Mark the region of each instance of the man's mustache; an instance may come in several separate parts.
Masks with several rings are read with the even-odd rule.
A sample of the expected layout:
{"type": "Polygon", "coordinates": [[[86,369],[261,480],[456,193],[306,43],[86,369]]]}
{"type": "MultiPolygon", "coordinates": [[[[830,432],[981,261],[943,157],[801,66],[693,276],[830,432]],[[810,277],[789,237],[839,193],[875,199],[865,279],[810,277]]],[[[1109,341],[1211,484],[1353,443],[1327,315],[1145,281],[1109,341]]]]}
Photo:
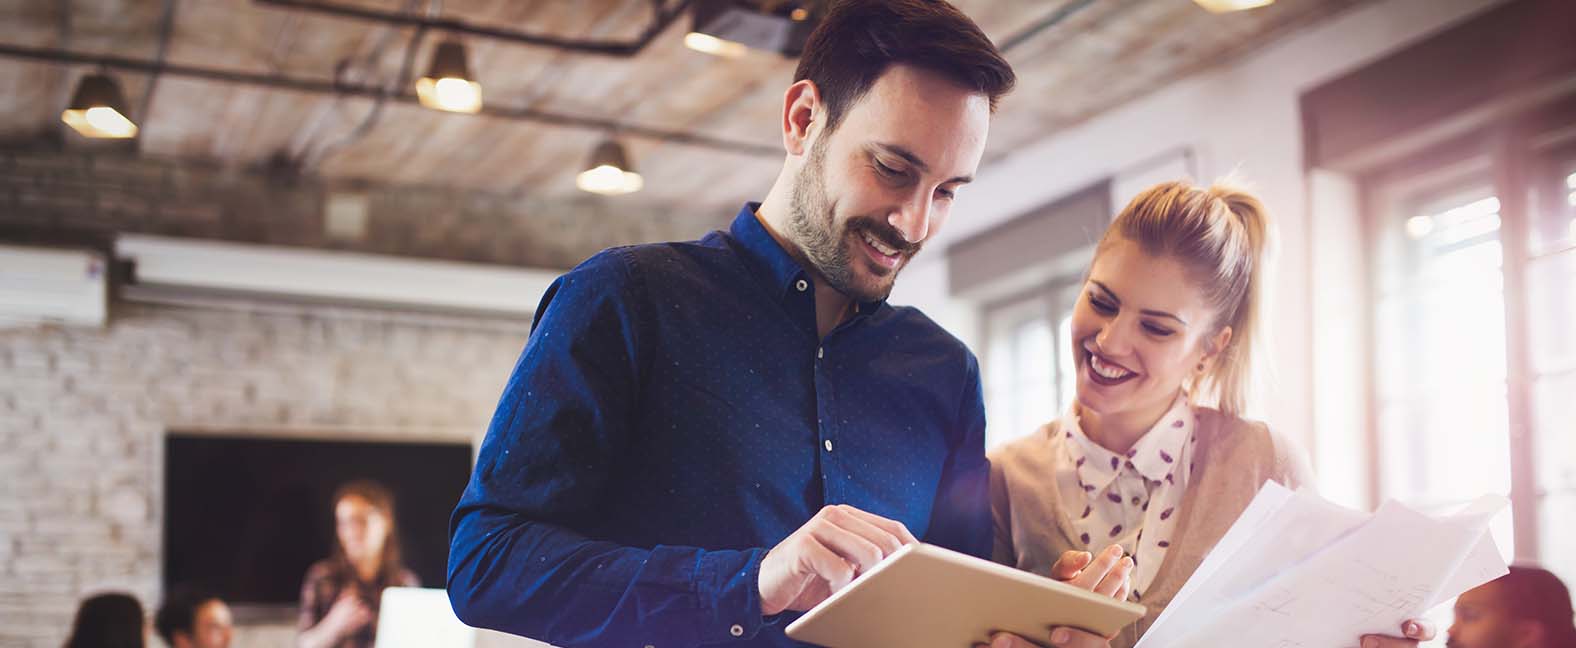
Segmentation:
{"type": "Polygon", "coordinates": [[[848,231],[869,233],[872,237],[906,257],[911,256],[919,251],[924,243],[909,243],[902,234],[890,225],[868,217],[856,217],[850,219],[847,225],[848,231]]]}

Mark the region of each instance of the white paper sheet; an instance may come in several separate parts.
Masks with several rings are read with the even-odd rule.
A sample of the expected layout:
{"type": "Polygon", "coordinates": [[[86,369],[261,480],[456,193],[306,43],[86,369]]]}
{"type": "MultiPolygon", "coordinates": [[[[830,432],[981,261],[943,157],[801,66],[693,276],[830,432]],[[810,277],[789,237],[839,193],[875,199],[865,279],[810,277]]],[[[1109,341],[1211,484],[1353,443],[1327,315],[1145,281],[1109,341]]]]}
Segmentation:
{"type": "Polygon", "coordinates": [[[1138,648],[1177,648],[1231,646],[1282,648],[1327,648],[1355,645],[1363,633],[1396,634],[1402,621],[1419,617],[1432,606],[1508,572],[1487,531],[1490,519],[1509,504],[1503,497],[1486,496],[1456,515],[1438,519],[1389,501],[1372,515],[1334,506],[1308,491],[1293,492],[1269,481],[1138,643],[1138,648]]]}

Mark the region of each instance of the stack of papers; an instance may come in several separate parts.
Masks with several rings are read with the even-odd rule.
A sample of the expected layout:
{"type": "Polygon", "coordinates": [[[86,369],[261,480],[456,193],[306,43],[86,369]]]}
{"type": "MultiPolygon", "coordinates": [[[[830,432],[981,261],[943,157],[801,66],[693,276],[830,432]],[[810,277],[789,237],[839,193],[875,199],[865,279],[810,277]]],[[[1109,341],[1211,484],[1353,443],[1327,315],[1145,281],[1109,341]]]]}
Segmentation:
{"type": "Polygon", "coordinates": [[[1509,504],[1505,497],[1485,496],[1451,517],[1435,518],[1390,501],[1372,515],[1336,506],[1305,490],[1294,493],[1274,482],[1267,483],[1137,644],[1137,648],[1173,648],[1233,646],[1263,646],[1271,648],[1324,648],[1355,645],[1363,634],[1397,635],[1402,623],[1476,586],[1509,572],[1487,529],[1492,518],[1509,504]]]}

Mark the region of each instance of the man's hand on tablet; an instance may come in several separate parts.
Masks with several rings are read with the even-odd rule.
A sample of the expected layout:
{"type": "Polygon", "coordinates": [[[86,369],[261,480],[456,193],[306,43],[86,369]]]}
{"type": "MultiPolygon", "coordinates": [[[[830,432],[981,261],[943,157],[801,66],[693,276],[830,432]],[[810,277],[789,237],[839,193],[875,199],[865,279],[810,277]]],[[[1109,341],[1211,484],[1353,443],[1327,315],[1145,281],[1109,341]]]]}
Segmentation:
{"type": "Polygon", "coordinates": [[[767,553],[760,565],[759,588],[763,616],[770,616],[787,610],[802,611],[810,609],[905,545],[918,543],[902,523],[865,512],[847,505],[825,506],[812,519],[767,553]]]}

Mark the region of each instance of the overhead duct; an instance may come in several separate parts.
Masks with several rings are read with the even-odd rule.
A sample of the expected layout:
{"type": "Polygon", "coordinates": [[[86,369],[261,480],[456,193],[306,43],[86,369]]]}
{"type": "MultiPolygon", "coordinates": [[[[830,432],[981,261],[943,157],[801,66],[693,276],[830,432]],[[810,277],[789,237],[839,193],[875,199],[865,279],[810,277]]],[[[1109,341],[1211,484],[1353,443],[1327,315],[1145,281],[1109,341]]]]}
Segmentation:
{"type": "Polygon", "coordinates": [[[115,257],[133,263],[132,279],[122,292],[127,299],[157,301],[173,299],[223,297],[292,302],[339,304],[530,319],[543,294],[562,271],[318,250],[141,235],[121,235],[115,243],[115,257]]]}
{"type": "MultiPolygon", "coordinates": [[[[388,95],[384,88],[374,85],[245,72],[101,54],[88,54],[48,48],[38,48],[0,44],[0,56],[67,64],[95,65],[103,68],[147,73],[156,72],[168,76],[280,89],[315,94],[362,97],[372,99],[387,96],[387,100],[420,105],[419,97],[410,92],[388,95]]],[[[617,132],[622,136],[649,139],[669,143],[761,157],[781,157],[781,147],[715,137],[695,132],[670,130],[625,123],[616,120],[556,112],[529,107],[511,107],[491,104],[481,107],[479,115],[603,132],[617,132]]]]}
{"type": "Polygon", "coordinates": [[[397,12],[391,12],[354,5],[314,0],[253,0],[258,4],[349,19],[376,22],[403,27],[418,27],[456,34],[460,34],[522,45],[547,47],[588,54],[624,57],[636,56],[684,13],[691,0],[678,0],[669,8],[663,0],[651,0],[653,15],[651,21],[638,37],[630,40],[593,40],[527,32],[501,27],[472,24],[454,18],[427,17],[397,12]]]}

